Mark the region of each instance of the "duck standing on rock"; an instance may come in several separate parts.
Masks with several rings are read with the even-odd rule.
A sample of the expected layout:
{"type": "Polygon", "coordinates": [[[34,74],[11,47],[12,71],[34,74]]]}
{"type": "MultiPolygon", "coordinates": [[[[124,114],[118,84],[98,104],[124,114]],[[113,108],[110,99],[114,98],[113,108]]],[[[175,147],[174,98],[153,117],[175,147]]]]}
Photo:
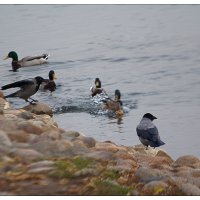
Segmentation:
{"type": "Polygon", "coordinates": [[[20,98],[25,100],[25,101],[30,103],[33,104],[33,102],[37,102],[38,101],[31,98],[30,97],[35,94],[38,90],[40,86],[44,79],[42,77],[38,76],[37,77],[23,80],[19,81],[6,85],[2,86],[1,89],[4,90],[17,87],[21,88],[21,89],[9,95],[5,96],[5,98],[19,97],[20,98]],[[29,99],[33,100],[31,101],[27,100],[29,99]]]}
{"type": "Polygon", "coordinates": [[[155,147],[153,148],[158,147],[165,144],[164,142],[160,140],[160,138],[159,133],[157,127],[151,122],[155,119],[157,119],[156,117],[149,113],[146,113],[143,117],[136,129],[137,133],[138,136],[142,144],[148,148],[148,146],[155,147]]]}
{"type": "Polygon", "coordinates": [[[52,92],[56,90],[56,84],[54,80],[56,79],[56,76],[54,71],[52,70],[50,71],[49,72],[49,79],[44,79],[41,85],[40,84],[40,89],[45,90],[50,90],[48,91],[52,92]]]}
{"type": "Polygon", "coordinates": [[[123,109],[122,105],[123,107],[123,104],[121,100],[121,95],[120,90],[116,89],[118,90],[115,90],[115,98],[114,100],[110,99],[106,100],[103,100],[104,105],[104,109],[110,110],[115,112],[116,116],[120,117],[123,116],[124,112],[123,109]]]}
{"type": "Polygon", "coordinates": [[[96,96],[98,94],[104,93],[106,96],[106,91],[102,88],[101,87],[101,82],[99,78],[96,78],[95,81],[95,86],[94,86],[90,88],[91,94],[92,97],[96,96]]]}
{"type": "Polygon", "coordinates": [[[12,52],[9,52],[7,56],[3,59],[5,60],[9,58],[12,58],[12,71],[17,71],[19,68],[24,67],[36,65],[40,65],[41,64],[46,63],[49,56],[48,54],[43,54],[39,56],[29,56],[25,57],[20,60],[18,60],[18,56],[16,52],[14,51],[10,51],[12,52]]]}

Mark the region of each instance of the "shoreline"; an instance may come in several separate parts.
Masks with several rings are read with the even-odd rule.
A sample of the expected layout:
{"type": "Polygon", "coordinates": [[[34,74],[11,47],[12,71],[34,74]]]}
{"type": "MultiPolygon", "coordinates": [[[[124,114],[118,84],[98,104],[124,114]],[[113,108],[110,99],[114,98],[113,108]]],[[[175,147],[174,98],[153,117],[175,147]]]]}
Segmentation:
{"type": "Polygon", "coordinates": [[[68,131],[58,127],[58,124],[52,119],[53,113],[51,109],[48,105],[41,103],[34,105],[28,105],[21,109],[17,109],[11,108],[8,102],[1,97],[3,97],[0,90],[0,177],[0,195],[200,195],[200,159],[191,155],[182,156],[174,160],[164,151],[158,148],[154,149],[150,148],[147,150],[141,145],[129,146],[117,145],[111,141],[100,142],[91,137],[85,136],[75,131],[68,131]]]}

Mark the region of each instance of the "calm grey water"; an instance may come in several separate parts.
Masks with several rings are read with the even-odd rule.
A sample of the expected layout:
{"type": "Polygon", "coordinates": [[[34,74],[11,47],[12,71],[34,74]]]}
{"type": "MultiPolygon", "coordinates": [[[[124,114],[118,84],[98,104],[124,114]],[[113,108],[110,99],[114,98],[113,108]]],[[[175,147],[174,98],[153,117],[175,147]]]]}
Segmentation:
{"type": "MultiPolygon", "coordinates": [[[[162,140],[167,143],[162,148],[175,158],[182,155],[191,154],[200,157],[200,76],[200,5],[195,5],[0,5],[0,22],[1,26],[0,37],[0,59],[11,50],[15,50],[20,58],[30,55],[36,55],[47,51],[51,56],[48,64],[21,69],[16,73],[10,72],[11,60],[0,60],[1,86],[10,82],[40,75],[44,77],[48,77],[48,72],[52,69],[56,71],[58,88],[52,95],[39,91],[34,97],[43,102],[47,102],[54,110],[54,117],[60,126],[68,130],[76,130],[86,135],[91,136],[101,141],[110,140],[123,145],[131,145],[140,144],[135,129],[144,113],[150,112],[159,118],[154,122],[159,130],[162,140]],[[89,95],[89,89],[94,83],[95,77],[99,77],[105,90],[112,98],[115,89],[120,89],[124,105],[130,110],[119,123],[116,118],[110,118],[105,115],[98,114],[99,108],[95,107],[89,95]]],[[[23,100],[11,99],[13,106],[20,107],[27,105],[23,100]]]]}

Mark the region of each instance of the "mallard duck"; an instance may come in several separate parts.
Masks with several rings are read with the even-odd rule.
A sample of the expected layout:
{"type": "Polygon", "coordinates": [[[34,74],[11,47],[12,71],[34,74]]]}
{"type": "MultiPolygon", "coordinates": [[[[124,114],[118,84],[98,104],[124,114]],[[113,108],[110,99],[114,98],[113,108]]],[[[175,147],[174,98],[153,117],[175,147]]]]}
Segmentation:
{"type": "Polygon", "coordinates": [[[19,81],[6,85],[2,86],[1,89],[4,90],[12,88],[16,88],[17,87],[21,88],[21,89],[13,93],[6,96],[4,97],[7,98],[18,97],[25,100],[27,102],[32,103],[38,101],[31,98],[30,97],[35,94],[38,90],[40,85],[43,81],[44,79],[42,77],[38,76],[37,77],[29,79],[27,79],[19,81]],[[32,100],[31,102],[27,99],[31,99],[32,100]]]}
{"type": "Polygon", "coordinates": [[[12,58],[12,70],[14,71],[18,71],[16,70],[22,67],[25,67],[30,66],[42,64],[46,62],[47,62],[47,60],[49,56],[48,54],[43,54],[39,56],[29,56],[25,57],[20,60],[18,60],[18,56],[16,52],[14,51],[10,51],[12,52],[9,52],[7,56],[3,59],[5,60],[9,58],[12,58]]]}
{"type": "Polygon", "coordinates": [[[121,95],[120,90],[116,89],[118,90],[115,90],[115,98],[114,100],[110,99],[106,100],[103,100],[104,105],[104,109],[105,109],[109,110],[114,111],[117,116],[122,116],[124,114],[123,107],[122,108],[123,104],[121,100],[121,95]]]}
{"type": "Polygon", "coordinates": [[[160,140],[160,138],[159,133],[157,128],[153,123],[152,121],[157,118],[150,113],[147,113],[143,115],[142,119],[136,129],[137,133],[138,136],[142,144],[148,148],[148,146],[155,147],[153,148],[158,147],[165,144],[164,142],[160,140]]]}
{"type": "Polygon", "coordinates": [[[50,71],[49,72],[49,79],[44,79],[44,80],[40,86],[40,89],[45,90],[50,90],[48,91],[52,92],[56,90],[56,85],[54,81],[56,78],[55,72],[52,70],[50,71]]]}
{"type": "Polygon", "coordinates": [[[95,81],[95,86],[94,86],[90,88],[91,94],[92,97],[96,96],[95,95],[103,93],[106,94],[106,91],[102,88],[101,87],[101,82],[99,78],[96,78],[95,81]]]}

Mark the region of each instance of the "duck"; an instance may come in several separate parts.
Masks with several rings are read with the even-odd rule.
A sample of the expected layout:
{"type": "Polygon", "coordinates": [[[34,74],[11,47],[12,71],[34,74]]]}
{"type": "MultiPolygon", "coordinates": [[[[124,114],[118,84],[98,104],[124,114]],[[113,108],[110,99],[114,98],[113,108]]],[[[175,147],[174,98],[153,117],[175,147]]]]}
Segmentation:
{"type": "Polygon", "coordinates": [[[45,90],[50,90],[48,91],[52,92],[56,90],[56,85],[54,80],[57,79],[55,74],[54,70],[50,70],[49,73],[49,79],[44,79],[41,85],[40,84],[40,89],[45,90]]]}
{"type": "Polygon", "coordinates": [[[160,138],[159,133],[157,127],[153,124],[153,120],[158,118],[156,117],[150,113],[145,113],[147,114],[144,114],[139,124],[136,128],[137,136],[138,134],[139,139],[144,146],[146,146],[146,149],[148,149],[148,146],[155,147],[153,148],[158,147],[165,144],[160,138]]]}
{"type": "Polygon", "coordinates": [[[23,58],[20,60],[18,60],[18,56],[16,52],[14,51],[10,51],[6,57],[3,59],[5,60],[9,58],[13,59],[12,60],[12,70],[10,71],[16,71],[20,68],[22,67],[26,67],[35,65],[39,65],[47,62],[49,55],[47,54],[43,54],[39,56],[27,56],[23,58]]]}
{"type": "Polygon", "coordinates": [[[37,92],[40,86],[40,84],[45,80],[40,76],[36,76],[38,77],[27,79],[26,79],[18,81],[5,85],[1,87],[1,90],[7,90],[7,89],[19,87],[21,89],[11,94],[4,96],[4,98],[12,98],[17,97],[22,99],[31,104],[35,104],[33,103],[38,101],[30,97],[33,95],[37,92]],[[28,100],[30,99],[31,101],[28,100]]]}
{"type": "Polygon", "coordinates": [[[123,106],[123,102],[121,100],[121,94],[120,90],[116,89],[115,92],[115,99],[113,100],[109,98],[110,99],[103,100],[104,106],[103,108],[111,111],[115,112],[116,116],[118,117],[122,117],[124,115],[123,106]]]}
{"type": "Polygon", "coordinates": [[[95,86],[94,86],[90,88],[92,98],[93,97],[97,95],[97,94],[101,94],[102,93],[106,94],[106,92],[101,86],[101,82],[99,78],[96,78],[95,81],[95,86]]]}

